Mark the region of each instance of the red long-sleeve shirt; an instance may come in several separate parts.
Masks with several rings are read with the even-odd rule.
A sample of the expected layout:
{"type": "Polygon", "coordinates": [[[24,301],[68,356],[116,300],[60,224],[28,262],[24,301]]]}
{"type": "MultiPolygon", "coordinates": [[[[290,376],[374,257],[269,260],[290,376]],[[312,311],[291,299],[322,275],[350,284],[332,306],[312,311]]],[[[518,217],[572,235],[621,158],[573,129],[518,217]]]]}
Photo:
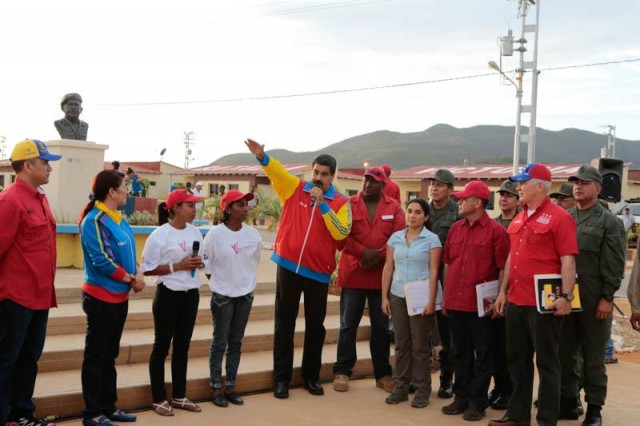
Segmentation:
{"type": "Polygon", "coordinates": [[[15,182],[0,193],[0,300],[8,299],[26,308],[33,310],[44,310],[57,305],[54,288],[54,283],[56,268],[56,223],[44,193],[40,188],[36,189],[18,177],[15,182]]]}
{"type": "Polygon", "coordinates": [[[491,219],[486,212],[471,225],[466,219],[455,222],[450,229],[444,251],[443,262],[448,265],[444,294],[445,304],[447,309],[469,312],[476,312],[477,306],[476,285],[481,283],[498,279],[499,271],[504,269],[509,252],[509,243],[506,231],[499,223],[491,219]]]}
{"type": "Polygon", "coordinates": [[[340,259],[338,277],[338,283],[339,287],[362,289],[381,289],[381,279],[386,253],[386,245],[389,238],[394,232],[405,228],[405,215],[398,202],[382,194],[374,215],[373,221],[370,221],[366,203],[360,193],[350,197],[352,212],[352,226],[350,234],[343,240],[339,242],[338,247],[342,252],[340,259]],[[362,251],[367,248],[373,248],[377,250],[382,261],[374,268],[365,270],[360,268],[359,264],[362,251]]]}

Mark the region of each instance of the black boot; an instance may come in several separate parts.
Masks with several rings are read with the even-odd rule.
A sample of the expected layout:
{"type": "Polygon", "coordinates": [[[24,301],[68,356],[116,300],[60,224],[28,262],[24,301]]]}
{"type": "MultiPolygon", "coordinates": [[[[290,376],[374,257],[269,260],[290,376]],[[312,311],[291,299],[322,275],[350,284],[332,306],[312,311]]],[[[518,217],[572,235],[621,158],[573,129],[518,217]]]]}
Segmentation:
{"type": "Polygon", "coordinates": [[[578,407],[576,405],[576,397],[561,397],[559,415],[558,419],[577,420],[580,415],[578,411],[578,407]]]}
{"type": "Polygon", "coordinates": [[[452,398],[453,394],[452,379],[450,376],[440,375],[440,387],[438,391],[438,397],[444,399],[452,398]]]}
{"type": "Polygon", "coordinates": [[[576,410],[581,417],[584,413],[584,410],[580,396],[579,394],[575,399],[576,410]]]}
{"type": "Polygon", "coordinates": [[[601,406],[596,405],[588,404],[585,419],[582,424],[582,426],[602,426],[601,406]]]}

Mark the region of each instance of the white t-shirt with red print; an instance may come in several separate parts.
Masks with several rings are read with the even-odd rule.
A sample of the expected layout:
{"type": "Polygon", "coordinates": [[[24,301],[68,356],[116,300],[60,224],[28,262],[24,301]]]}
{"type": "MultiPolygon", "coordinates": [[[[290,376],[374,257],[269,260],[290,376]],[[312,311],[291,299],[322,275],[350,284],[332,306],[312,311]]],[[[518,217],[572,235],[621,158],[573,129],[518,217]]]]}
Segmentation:
{"type": "Polygon", "coordinates": [[[237,297],[246,295],[254,291],[256,284],[256,271],[260,262],[262,239],[258,231],[253,227],[243,224],[241,229],[237,231],[232,231],[226,225],[221,224],[209,231],[204,240],[204,254],[205,272],[211,275],[209,286],[213,292],[229,297],[237,297]]]}

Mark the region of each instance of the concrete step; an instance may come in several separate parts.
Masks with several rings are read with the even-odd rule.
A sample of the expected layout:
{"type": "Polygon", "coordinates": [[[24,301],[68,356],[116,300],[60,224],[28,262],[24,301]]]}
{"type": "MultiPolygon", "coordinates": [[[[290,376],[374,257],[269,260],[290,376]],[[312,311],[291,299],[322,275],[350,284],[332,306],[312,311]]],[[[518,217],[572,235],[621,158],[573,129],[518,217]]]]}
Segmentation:
{"type": "MultiPolygon", "coordinates": [[[[56,287],[56,293],[57,301],[59,305],[78,303],[81,301],[82,289],[81,290],[82,280],[78,280],[77,286],[71,287],[56,287]]],[[[130,293],[130,300],[153,299],[155,292],[155,285],[151,280],[146,278],[147,286],[141,293],[130,293]]],[[[258,282],[254,294],[274,294],[276,290],[276,282],[258,282]]],[[[200,292],[201,296],[207,296],[211,294],[211,290],[205,276],[205,280],[201,280],[200,292]]]]}
{"type": "MultiPolygon", "coordinates": [[[[85,335],[84,333],[48,336],[46,340],[43,354],[39,362],[39,372],[49,372],[81,369],[83,359],[85,335]]],[[[120,346],[120,354],[116,361],[117,365],[148,363],[154,340],[154,334],[153,329],[143,329],[141,330],[126,330],[123,334],[120,346]]],[[[249,321],[243,341],[242,349],[243,353],[263,351],[271,351],[273,347],[274,319],[249,321]]],[[[209,323],[196,325],[192,337],[189,354],[190,358],[208,357],[213,328],[209,317],[209,323]]],[[[325,343],[337,343],[340,321],[339,314],[327,316],[324,323],[327,331],[325,343]]],[[[303,346],[305,325],[304,318],[298,318],[294,340],[294,346],[303,346]]],[[[358,331],[358,339],[368,339],[370,334],[370,326],[365,318],[358,331]]]]}
{"type": "MultiPolygon", "coordinates": [[[[72,304],[62,304],[55,308],[50,310],[47,332],[47,336],[79,334],[86,333],[86,317],[79,302],[72,304]]],[[[153,334],[152,299],[137,299],[129,301],[129,311],[124,330],[133,330],[148,329],[153,334]]],[[[256,294],[254,300],[249,321],[273,319],[275,294],[256,294]]],[[[211,324],[210,295],[201,295],[196,323],[198,325],[211,324]]],[[[339,296],[328,295],[327,315],[339,314],[339,296]]],[[[305,314],[301,300],[300,315],[305,314]]]]}
{"type": "MultiPolygon", "coordinates": [[[[43,373],[38,375],[34,399],[37,409],[36,415],[40,417],[65,417],[81,415],[84,404],[82,396],[80,375],[78,370],[43,373]]],[[[149,381],[148,364],[142,363],[118,366],[118,408],[132,410],[150,407],[152,403],[149,381]]],[[[242,393],[269,391],[272,387],[272,374],[273,356],[271,351],[259,351],[243,353],[238,375],[237,390],[242,393]]],[[[209,369],[208,358],[204,357],[196,358],[190,357],[188,371],[187,396],[192,399],[202,401],[210,398],[209,383],[209,369]]],[[[360,377],[372,374],[372,368],[367,341],[358,341],[357,348],[359,359],[354,368],[354,377],[360,377]]],[[[336,358],[336,344],[325,344],[323,351],[323,363],[320,375],[321,381],[331,381],[333,377],[332,366],[336,358]]],[[[302,355],[302,348],[298,347],[294,349],[294,368],[292,386],[301,385],[300,367],[302,355]]],[[[165,367],[168,395],[171,395],[170,383],[171,371],[168,361],[165,367]]],[[[325,391],[330,391],[330,385],[325,385],[325,391]]]]}

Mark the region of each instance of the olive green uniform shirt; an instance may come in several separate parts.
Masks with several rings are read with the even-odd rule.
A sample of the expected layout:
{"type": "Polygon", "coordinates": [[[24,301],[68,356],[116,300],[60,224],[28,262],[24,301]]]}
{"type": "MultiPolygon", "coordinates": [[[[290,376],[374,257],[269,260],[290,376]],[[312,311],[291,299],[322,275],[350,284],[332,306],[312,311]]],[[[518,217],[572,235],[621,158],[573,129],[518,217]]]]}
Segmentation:
{"type": "Polygon", "coordinates": [[[514,214],[512,218],[508,219],[503,219],[502,217],[502,213],[495,217],[494,220],[495,220],[499,223],[506,229],[507,229],[515,217],[521,210],[520,208],[516,208],[515,214],[514,214]]]}
{"type": "Polygon", "coordinates": [[[453,223],[462,218],[459,214],[458,205],[453,199],[450,199],[446,206],[439,210],[435,209],[432,202],[429,205],[430,210],[428,222],[428,228],[439,237],[442,247],[444,248],[448,233],[453,223]]]}
{"type": "Polygon", "coordinates": [[[576,259],[576,267],[581,298],[584,307],[595,306],[601,296],[612,296],[619,289],[624,275],[625,261],[625,248],[624,227],[621,220],[597,203],[591,208],[586,210],[578,210],[576,206],[568,211],[576,222],[579,253],[576,259]]]}

